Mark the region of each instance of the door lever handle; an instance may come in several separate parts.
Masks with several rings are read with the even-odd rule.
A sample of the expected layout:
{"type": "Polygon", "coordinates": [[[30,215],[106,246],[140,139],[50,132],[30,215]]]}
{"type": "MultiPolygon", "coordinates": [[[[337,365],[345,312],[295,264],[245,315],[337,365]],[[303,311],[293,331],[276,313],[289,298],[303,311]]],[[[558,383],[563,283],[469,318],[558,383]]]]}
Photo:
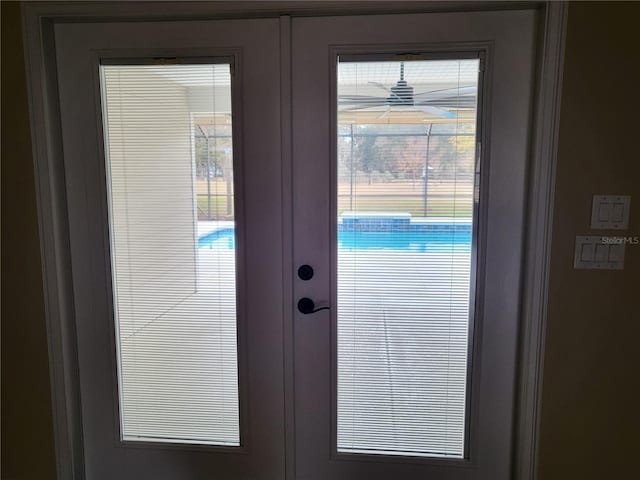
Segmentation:
{"type": "Polygon", "coordinates": [[[304,297],[299,300],[297,306],[300,313],[307,314],[311,314],[323,310],[328,310],[331,308],[327,306],[315,308],[315,304],[313,300],[306,297],[304,297]]]}

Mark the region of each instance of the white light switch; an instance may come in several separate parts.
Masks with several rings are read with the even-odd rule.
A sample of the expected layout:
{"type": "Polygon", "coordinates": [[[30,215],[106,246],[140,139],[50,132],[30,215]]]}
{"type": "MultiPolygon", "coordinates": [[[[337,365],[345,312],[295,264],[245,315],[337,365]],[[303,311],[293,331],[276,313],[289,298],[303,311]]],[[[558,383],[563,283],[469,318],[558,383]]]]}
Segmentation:
{"type": "Polygon", "coordinates": [[[614,202],[612,206],[611,217],[611,221],[618,223],[623,223],[624,221],[625,213],[626,209],[625,208],[625,204],[620,202],[614,202]]]}
{"type": "Polygon", "coordinates": [[[620,195],[594,195],[592,208],[591,229],[628,229],[630,203],[630,196],[620,195]]]}
{"type": "Polygon", "coordinates": [[[609,247],[608,245],[600,244],[595,244],[595,255],[594,262],[599,263],[603,263],[608,261],[609,251],[609,247]]]}
{"type": "Polygon", "coordinates": [[[579,269],[601,269],[622,270],[624,267],[625,244],[622,237],[584,236],[577,236],[576,239],[574,259],[574,268],[579,269]]]}
{"type": "Polygon", "coordinates": [[[592,243],[584,243],[581,247],[581,253],[580,260],[583,262],[593,262],[594,258],[594,250],[595,245],[592,243]]]}
{"type": "Polygon", "coordinates": [[[624,262],[624,244],[611,244],[609,247],[609,253],[608,262],[624,262]]]}

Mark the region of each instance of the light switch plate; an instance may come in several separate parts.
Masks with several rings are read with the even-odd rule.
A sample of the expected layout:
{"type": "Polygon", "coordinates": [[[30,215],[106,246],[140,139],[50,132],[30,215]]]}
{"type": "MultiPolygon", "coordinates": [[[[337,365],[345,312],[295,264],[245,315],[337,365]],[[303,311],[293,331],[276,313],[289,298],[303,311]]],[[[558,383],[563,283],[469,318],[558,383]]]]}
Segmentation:
{"type": "Polygon", "coordinates": [[[624,266],[625,243],[617,241],[622,237],[588,236],[577,236],[576,239],[574,257],[574,269],[598,269],[623,270],[624,266]]]}
{"type": "Polygon", "coordinates": [[[630,204],[630,196],[626,195],[594,195],[593,198],[591,224],[591,229],[623,230],[628,228],[630,204]]]}

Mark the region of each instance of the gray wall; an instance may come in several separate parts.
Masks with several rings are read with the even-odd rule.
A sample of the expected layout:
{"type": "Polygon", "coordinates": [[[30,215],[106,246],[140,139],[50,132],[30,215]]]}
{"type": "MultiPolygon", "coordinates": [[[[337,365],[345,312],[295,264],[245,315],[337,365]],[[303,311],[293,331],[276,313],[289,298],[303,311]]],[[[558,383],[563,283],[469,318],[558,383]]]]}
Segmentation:
{"type": "Polygon", "coordinates": [[[638,340],[640,336],[640,245],[627,245],[625,271],[593,271],[572,269],[574,236],[589,233],[592,194],[632,194],[629,235],[640,236],[640,154],[638,128],[640,65],[638,31],[640,4],[571,4],[569,15],[561,115],[552,254],[552,262],[543,397],[539,478],[544,480],[591,479],[623,479],[637,476],[638,427],[640,423],[637,393],[640,389],[638,369],[638,340]]]}
{"type": "MultiPolygon", "coordinates": [[[[633,193],[630,234],[640,235],[640,205],[636,113],[639,109],[637,87],[640,83],[637,32],[640,10],[639,4],[576,3],[570,6],[563,97],[555,215],[541,435],[540,480],[632,478],[636,472],[638,410],[632,387],[639,391],[637,366],[640,308],[639,301],[640,245],[627,248],[626,270],[620,272],[573,271],[572,265],[574,235],[588,233],[590,198],[593,193],[633,193]]],[[[6,1],[2,3],[2,266],[3,270],[2,295],[2,478],[47,479],[54,477],[52,430],[42,287],[41,283],[34,188],[18,9],[6,1]]]]}
{"type": "Polygon", "coordinates": [[[1,115],[2,129],[1,147],[2,163],[2,353],[1,359],[2,377],[2,479],[51,479],[55,473],[52,415],[50,401],[48,362],[36,204],[24,67],[20,11],[14,3],[1,2],[2,27],[1,115]]]}

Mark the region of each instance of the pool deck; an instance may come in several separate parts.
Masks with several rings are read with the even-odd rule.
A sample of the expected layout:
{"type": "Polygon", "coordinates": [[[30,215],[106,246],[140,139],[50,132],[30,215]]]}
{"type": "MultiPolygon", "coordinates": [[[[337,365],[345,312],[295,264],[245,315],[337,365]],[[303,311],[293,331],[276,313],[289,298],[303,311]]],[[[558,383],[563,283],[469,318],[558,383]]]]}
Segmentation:
{"type": "MultiPolygon", "coordinates": [[[[426,253],[406,251],[345,250],[339,254],[338,285],[338,385],[339,441],[343,448],[381,448],[375,439],[389,431],[385,446],[401,449],[409,445],[419,450],[428,450],[441,444],[443,437],[452,452],[460,450],[464,437],[464,427],[470,259],[469,253],[426,253]],[[398,418],[406,419],[411,428],[396,424],[398,418]],[[446,403],[442,396],[443,384],[447,390],[446,403]]],[[[238,386],[235,305],[235,251],[231,249],[201,249],[198,255],[197,290],[143,328],[135,328],[120,344],[122,382],[126,433],[164,437],[190,438],[233,441],[238,438],[238,386]],[[164,422],[157,422],[157,414],[166,417],[164,422]]],[[[413,224],[441,226],[471,224],[471,218],[458,217],[412,218],[402,215],[413,224]]],[[[233,221],[202,221],[197,224],[198,238],[235,226],[233,221]]],[[[381,215],[359,215],[377,220],[381,215]]]]}

